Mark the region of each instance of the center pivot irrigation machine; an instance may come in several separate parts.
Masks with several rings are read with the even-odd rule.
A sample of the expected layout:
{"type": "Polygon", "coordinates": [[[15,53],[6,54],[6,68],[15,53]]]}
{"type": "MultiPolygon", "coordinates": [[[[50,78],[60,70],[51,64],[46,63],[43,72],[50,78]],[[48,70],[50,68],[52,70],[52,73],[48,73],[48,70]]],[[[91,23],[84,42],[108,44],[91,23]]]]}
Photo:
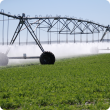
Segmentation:
{"type": "MultiPolygon", "coordinates": [[[[24,57],[9,57],[7,56],[10,50],[10,48],[7,50],[5,54],[4,53],[0,53],[0,65],[2,65],[3,66],[8,64],[8,60],[11,59],[34,59],[39,58],[41,64],[54,64],[55,62],[55,57],[53,53],[49,52],[44,50],[41,44],[40,40],[36,34],[35,31],[38,27],[39,29],[43,28],[43,29],[45,28],[48,33],[53,32],[55,32],[57,34],[57,38],[58,38],[58,34],[74,35],[75,36],[75,34],[89,34],[100,33],[100,31],[105,31],[102,36],[100,40],[98,41],[102,41],[107,32],[110,32],[110,28],[108,24],[108,26],[101,25],[97,23],[91,22],[93,21],[79,19],[75,18],[56,16],[57,17],[48,16],[44,17],[40,16],[31,17],[27,16],[27,18],[23,12],[22,16],[18,15],[19,16],[11,15],[10,13],[6,14],[3,10],[1,10],[0,15],[2,19],[0,19],[0,22],[2,22],[0,29],[2,27],[1,31],[2,33],[2,41],[1,45],[12,45],[14,44],[16,39],[20,32],[24,30],[25,28],[29,32],[32,37],[37,45],[38,45],[42,52],[43,53],[39,56],[41,57],[27,57],[25,53],[23,56],[24,57]],[[8,44],[9,23],[10,21],[14,21],[12,20],[19,20],[18,25],[12,37],[10,42],[8,44]],[[4,42],[4,22],[7,21],[7,42],[4,42]],[[32,25],[35,25],[35,29],[32,28],[32,25]],[[23,29],[23,24],[26,27],[24,28],[23,29]]],[[[74,38],[74,43],[75,41],[75,37],[74,38]]],[[[66,39],[67,43],[68,42],[67,40],[69,39],[66,39]]],[[[59,43],[58,39],[57,40],[59,43]]],[[[12,28],[12,25],[11,26],[12,28]]],[[[6,31],[5,32],[6,34],[6,31]]]]}

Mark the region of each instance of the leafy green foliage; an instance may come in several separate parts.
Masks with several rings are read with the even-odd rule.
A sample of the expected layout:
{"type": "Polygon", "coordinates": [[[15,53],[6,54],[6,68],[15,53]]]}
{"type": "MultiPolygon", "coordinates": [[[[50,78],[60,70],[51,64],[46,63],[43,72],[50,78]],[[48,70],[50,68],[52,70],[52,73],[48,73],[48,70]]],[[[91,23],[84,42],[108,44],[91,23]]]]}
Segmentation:
{"type": "Polygon", "coordinates": [[[45,110],[62,109],[67,110],[79,110],[83,109],[84,110],[88,109],[93,110],[105,109],[109,108],[110,102],[110,55],[108,54],[103,54],[101,55],[97,55],[84,57],[80,57],[68,59],[59,60],[53,65],[38,65],[40,64],[18,66],[10,67],[11,66],[5,67],[1,67],[0,70],[0,106],[4,109],[19,109],[23,110],[30,109],[34,110],[38,109],[45,110]]]}

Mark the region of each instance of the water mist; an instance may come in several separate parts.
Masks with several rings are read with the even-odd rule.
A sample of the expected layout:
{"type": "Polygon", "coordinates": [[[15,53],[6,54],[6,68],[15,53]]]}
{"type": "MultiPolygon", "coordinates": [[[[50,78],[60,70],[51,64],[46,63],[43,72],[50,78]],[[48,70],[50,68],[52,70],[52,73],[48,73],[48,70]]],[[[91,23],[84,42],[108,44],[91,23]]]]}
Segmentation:
{"type": "MultiPolygon", "coordinates": [[[[42,45],[45,51],[49,51],[53,53],[55,55],[56,59],[56,60],[64,58],[68,58],[82,56],[97,54],[106,53],[110,53],[109,50],[98,50],[101,49],[105,49],[109,48],[109,43],[63,43],[59,44],[54,44],[48,45],[50,44],[44,44],[42,45]]],[[[10,50],[7,56],[10,57],[23,57],[23,54],[26,54],[27,58],[29,56],[40,56],[42,52],[38,46],[36,45],[22,45],[18,46],[12,45],[14,46],[1,46],[0,48],[0,52],[5,53],[6,53],[7,49],[10,48],[10,50]]],[[[39,59],[14,59],[10,59],[8,65],[13,65],[22,64],[38,62],[39,64],[39,59]]]]}

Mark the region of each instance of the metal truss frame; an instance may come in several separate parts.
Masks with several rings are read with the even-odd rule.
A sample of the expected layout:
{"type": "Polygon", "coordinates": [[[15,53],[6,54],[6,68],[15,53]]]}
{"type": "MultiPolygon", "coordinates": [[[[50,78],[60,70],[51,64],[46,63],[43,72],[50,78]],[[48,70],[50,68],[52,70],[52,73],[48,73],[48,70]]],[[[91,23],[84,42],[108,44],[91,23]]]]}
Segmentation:
{"type": "Polygon", "coordinates": [[[69,35],[78,34],[87,34],[100,33],[100,31],[104,31],[105,29],[105,32],[102,37],[100,41],[102,41],[108,30],[110,33],[110,29],[109,25],[107,26],[101,25],[97,23],[93,23],[95,22],[80,19],[64,17],[25,17],[25,16],[24,12],[22,16],[14,16],[9,14],[3,13],[5,12],[0,12],[1,16],[2,15],[16,19],[20,20],[19,21],[19,23],[17,27],[10,43],[12,45],[15,41],[18,35],[21,30],[23,26],[24,25],[25,25],[27,29],[30,33],[33,38],[38,45],[42,52],[44,52],[44,50],[34,31],[31,26],[31,25],[35,24],[37,25],[36,28],[47,28],[47,32],[55,32],[59,34],[71,34],[69,35]],[[35,22],[31,23],[28,21],[32,20],[33,19],[38,20],[35,22]],[[60,27],[59,29],[55,27],[56,25],[60,27]],[[43,25],[44,24],[46,25],[43,25]]]}

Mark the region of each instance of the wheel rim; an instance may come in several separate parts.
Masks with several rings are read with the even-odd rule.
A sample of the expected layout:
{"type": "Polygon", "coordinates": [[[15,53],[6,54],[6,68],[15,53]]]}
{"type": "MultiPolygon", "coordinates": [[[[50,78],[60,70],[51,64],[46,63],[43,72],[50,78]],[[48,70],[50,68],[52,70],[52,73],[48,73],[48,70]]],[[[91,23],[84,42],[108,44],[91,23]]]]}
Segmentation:
{"type": "Polygon", "coordinates": [[[50,64],[51,60],[51,58],[49,56],[45,55],[44,54],[43,62],[46,64],[50,64]]]}

